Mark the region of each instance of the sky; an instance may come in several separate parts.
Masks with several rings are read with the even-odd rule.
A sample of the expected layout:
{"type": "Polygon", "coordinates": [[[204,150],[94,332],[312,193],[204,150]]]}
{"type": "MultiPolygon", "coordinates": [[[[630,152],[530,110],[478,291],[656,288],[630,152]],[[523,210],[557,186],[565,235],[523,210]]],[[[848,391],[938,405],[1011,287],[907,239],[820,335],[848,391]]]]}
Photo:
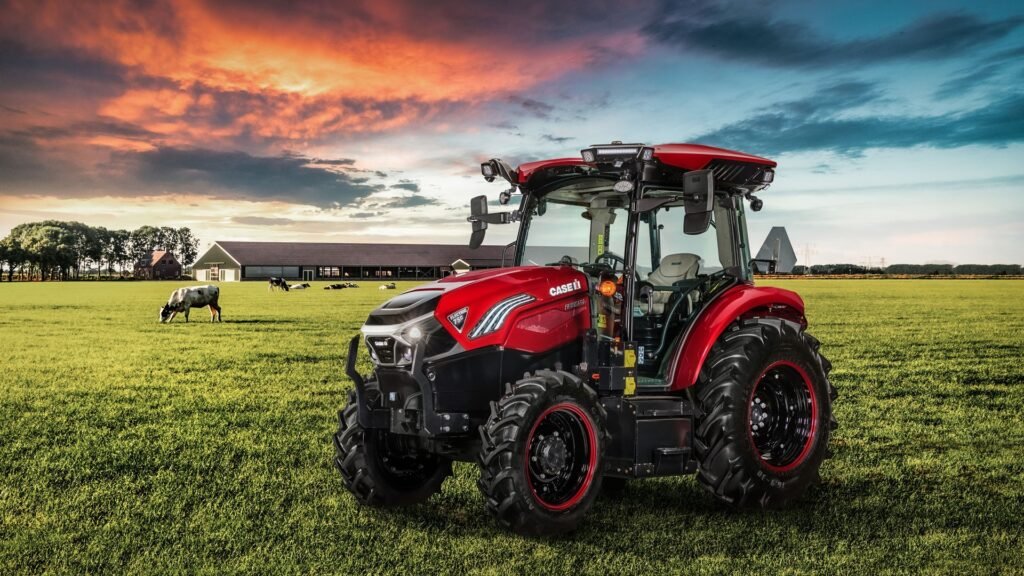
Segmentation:
{"type": "MultiPolygon", "coordinates": [[[[0,236],[21,222],[55,218],[121,229],[149,225],[189,226],[203,240],[265,240],[462,243],[468,239],[468,200],[479,193],[495,197],[504,187],[480,178],[479,163],[495,156],[511,163],[574,155],[591,144],[616,140],[650,143],[699,142],[766,156],[779,162],[775,183],[761,195],[765,208],[749,217],[751,239],[758,243],[774,225],[786,226],[801,263],[1024,263],[1024,5],[1020,2],[890,2],[577,0],[496,2],[381,0],[274,2],[268,0],[67,2],[0,0],[0,236]]],[[[496,226],[489,229],[488,243],[507,243],[514,230],[496,226]]]]}

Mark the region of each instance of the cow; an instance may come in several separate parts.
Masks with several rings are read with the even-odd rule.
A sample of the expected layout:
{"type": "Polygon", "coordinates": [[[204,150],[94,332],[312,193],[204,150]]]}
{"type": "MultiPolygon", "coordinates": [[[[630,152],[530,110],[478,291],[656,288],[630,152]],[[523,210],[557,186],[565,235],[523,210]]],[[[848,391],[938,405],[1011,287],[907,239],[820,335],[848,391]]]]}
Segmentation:
{"type": "Polygon", "coordinates": [[[300,284],[294,284],[289,286],[288,288],[292,290],[303,290],[311,287],[309,283],[302,283],[300,284]]]}
{"type": "Polygon", "coordinates": [[[167,303],[160,309],[159,318],[161,323],[171,322],[177,313],[183,313],[187,323],[189,318],[190,309],[208,306],[211,313],[211,321],[221,321],[221,308],[218,304],[219,294],[219,287],[212,285],[179,288],[173,291],[167,303]]]}
{"type": "Polygon", "coordinates": [[[337,284],[331,284],[322,288],[325,290],[337,290],[344,289],[348,288],[347,284],[339,284],[335,283],[337,284]]]}
{"type": "Polygon", "coordinates": [[[390,283],[379,285],[379,290],[391,290],[396,289],[396,284],[393,282],[390,283]]]}
{"type": "Polygon", "coordinates": [[[289,291],[289,287],[286,280],[284,278],[270,277],[269,280],[268,291],[274,290],[275,288],[283,290],[287,292],[289,291]]]}
{"type": "Polygon", "coordinates": [[[349,288],[358,288],[358,286],[356,283],[352,282],[345,282],[344,285],[344,287],[349,288]]]}

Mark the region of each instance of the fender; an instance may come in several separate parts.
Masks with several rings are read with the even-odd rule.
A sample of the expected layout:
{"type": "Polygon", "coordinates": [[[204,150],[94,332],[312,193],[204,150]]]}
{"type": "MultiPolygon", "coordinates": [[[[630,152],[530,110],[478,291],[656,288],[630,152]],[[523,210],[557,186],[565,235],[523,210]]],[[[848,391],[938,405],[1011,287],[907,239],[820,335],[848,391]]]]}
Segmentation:
{"type": "Polygon", "coordinates": [[[701,313],[685,336],[678,354],[668,369],[670,390],[681,390],[695,385],[701,369],[713,345],[729,325],[739,319],[758,317],[779,317],[798,322],[806,327],[803,301],[795,292],[773,287],[756,287],[750,284],[739,284],[728,289],[711,302],[701,313]]]}

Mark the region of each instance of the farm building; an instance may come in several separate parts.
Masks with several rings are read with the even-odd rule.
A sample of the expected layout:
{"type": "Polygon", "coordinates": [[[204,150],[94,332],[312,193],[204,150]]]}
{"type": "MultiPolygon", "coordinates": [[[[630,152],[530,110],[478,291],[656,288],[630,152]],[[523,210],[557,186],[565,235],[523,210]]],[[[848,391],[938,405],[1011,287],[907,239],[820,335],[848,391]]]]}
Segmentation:
{"type": "Polygon", "coordinates": [[[176,279],[181,277],[182,267],[176,258],[173,253],[161,250],[150,251],[147,257],[137,262],[134,267],[134,277],[141,279],[153,280],[166,279],[176,279]]]}
{"type": "Polygon", "coordinates": [[[325,243],[222,241],[217,241],[193,263],[193,272],[196,280],[215,281],[264,280],[272,276],[305,281],[343,279],[434,279],[475,269],[500,267],[505,246],[482,246],[474,251],[464,245],[325,243]]]}

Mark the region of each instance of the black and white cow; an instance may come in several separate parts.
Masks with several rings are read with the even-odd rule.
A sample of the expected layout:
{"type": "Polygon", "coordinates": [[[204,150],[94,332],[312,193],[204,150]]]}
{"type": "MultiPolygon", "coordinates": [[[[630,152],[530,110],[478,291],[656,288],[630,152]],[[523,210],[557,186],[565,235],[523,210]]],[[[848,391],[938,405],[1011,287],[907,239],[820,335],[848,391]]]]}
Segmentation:
{"type": "Polygon", "coordinates": [[[221,308],[218,304],[219,294],[219,287],[212,285],[179,288],[173,291],[167,303],[160,310],[159,318],[161,323],[170,322],[177,313],[183,313],[188,323],[190,309],[209,306],[211,314],[211,321],[221,321],[221,308]]]}
{"type": "Polygon", "coordinates": [[[287,282],[284,278],[271,277],[269,280],[268,291],[271,291],[276,288],[278,289],[282,289],[287,292],[289,291],[289,286],[287,282]]]}
{"type": "Polygon", "coordinates": [[[311,285],[308,283],[303,283],[299,284],[293,284],[288,287],[291,290],[302,290],[310,288],[311,285]]]}

